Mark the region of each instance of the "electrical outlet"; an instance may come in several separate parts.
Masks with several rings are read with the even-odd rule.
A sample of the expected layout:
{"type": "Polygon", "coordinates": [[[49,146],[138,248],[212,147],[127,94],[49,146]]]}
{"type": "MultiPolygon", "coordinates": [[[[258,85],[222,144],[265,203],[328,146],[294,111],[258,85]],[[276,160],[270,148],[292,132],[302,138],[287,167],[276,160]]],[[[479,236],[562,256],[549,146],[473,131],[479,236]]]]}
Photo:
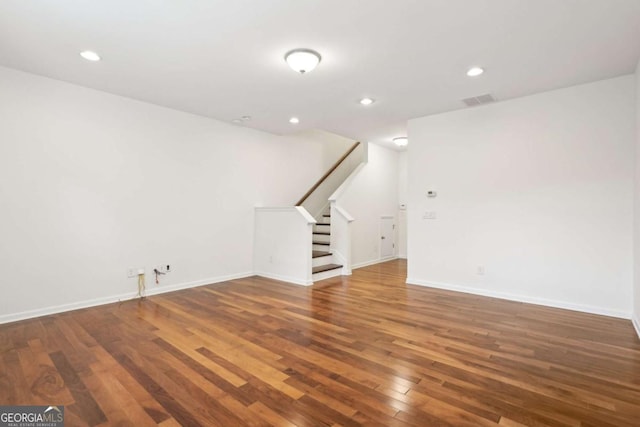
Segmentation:
{"type": "Polygon", "coordinates": [[[161,264],[163,265],[158,265],[154,268],[160,273],[164,273],[165,274],[171,272],[171,268],[170,264],[161,264]]]}
{"type": "Polygon", "coordinates": [[[132,267],[129,267],[127,270],[127,277],[129,278],[133,278],[137,276],[137,272],[136,274],[137,269],[132,267]]]}
{"type": "Polygon", "coordinates": [[[485,270],[484,266],[480,265],[477,268],[477,274],[479,275],[483,275],[485,274],[485,270]]]}

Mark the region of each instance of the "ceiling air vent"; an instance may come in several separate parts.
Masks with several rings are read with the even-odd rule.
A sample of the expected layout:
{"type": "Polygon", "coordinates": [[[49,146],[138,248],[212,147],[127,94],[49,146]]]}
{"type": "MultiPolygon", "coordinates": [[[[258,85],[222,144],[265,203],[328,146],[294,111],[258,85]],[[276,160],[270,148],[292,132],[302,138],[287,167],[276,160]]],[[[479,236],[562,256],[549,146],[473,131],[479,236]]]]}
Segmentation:
{"type": "Polygon", "coordinates": [[[466,105],[470,107],[488,103],[494,102],[495,98],[490,94],[485,94],[474,97],[467,98],[462,100],[465,104],[466,105]]]}

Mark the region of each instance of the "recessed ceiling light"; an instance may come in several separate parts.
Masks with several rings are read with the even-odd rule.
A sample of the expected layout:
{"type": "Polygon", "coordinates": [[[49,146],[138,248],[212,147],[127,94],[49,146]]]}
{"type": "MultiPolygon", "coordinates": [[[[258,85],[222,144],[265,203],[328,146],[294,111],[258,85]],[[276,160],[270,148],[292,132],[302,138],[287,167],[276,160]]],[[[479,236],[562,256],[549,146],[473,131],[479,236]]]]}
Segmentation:
{"type": "Polygon", "coordinates": [[[397,138],[393,138],[393,141],[397,146],[402,147],[407,146],[408,142],[408,138],[406,137],[395,137],[397,138]]]}
{"type": "Polygon", "coordinates": [[[296,72],[303,74],[313,70],[320,62],[321,58],[320,54],[310,49],[295,49],[286,53],[284,58],[288,65],[296,72]]]}
{"type": "Polygon", "coordinates": [[[299,118],[295,117],[291,117],[289,120],[289,123],[294,124],[298,124],[299,122],[299,118]]]}
{"type": "Polygon", "coordinates": [[[82,51],[80,54],[81,57],[89,61],[94,61],[92,62],[100,61],[101,57],[96,53],[92,51],[82,51]]]}
{"type": "Polygon", "coordinates": [[[471,67],[467,72],[467,76],[471,77],[475,77],[480,75],[483,74],[484,70],[483,68],[477,67],[471,67]]]}
{"type": "Polygon", "coordinates": [[[360,99],[359,103],[366,106],[369,105],[373,104],[375,101],[376,100],[367,97],[360,99]]]}

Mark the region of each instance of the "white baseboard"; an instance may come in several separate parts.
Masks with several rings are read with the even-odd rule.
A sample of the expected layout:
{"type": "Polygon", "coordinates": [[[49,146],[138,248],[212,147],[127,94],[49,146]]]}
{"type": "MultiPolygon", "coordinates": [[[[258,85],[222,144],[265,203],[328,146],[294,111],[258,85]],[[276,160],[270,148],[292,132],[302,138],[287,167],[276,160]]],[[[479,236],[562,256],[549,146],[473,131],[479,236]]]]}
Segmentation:
{"type": "Polygon", "coordinates": [[[637,316],[632,316],[631,320],[639,339],[640,339],[640,321],[637,316]]]}
{"type": "MultiPolygon", "coordinates": [[[[98,298],[66,304],[38,309],[3,315],[0,316],[0,324],[7,323],[64,312],[124,301],[133,299],[137,297],[137,292],[130,292],[122,294],[98,298]]],[[[147,288],[144,296],[150,296],[216,283],[253,276],[253,272],[247,272],[238,274],[222,276],[190,282],[181,283],[162,287],[147,288]]]]}
{"type": "Polygon", "coordinates": [[[518,295],[475,288],[438,282],[433,282],[410,278],[407,278],[406,283],[409,284],[429,287],[490,297],[502,299],[564,309],[619,318],[627,319],[631,319],[631,313],[620,310],[615,310],[587,305],[570,303],[560,301],[528,296],[518,295]]]}
{"type": "Polygon", "coordinates": [[[255,272],[255,275],[271,279],[285,282],[298,285],[304,286],[308,286],[313,285],[313,281],[309,280],[310,281],[301,280],[294,278],[286,276],[275,274],[264,272],[255,272]]]}
{"type": "Polygon", "coordinates": [[[352,265],[352,270],[369,266],[389,261],[399,258],[396,256],[392,256],[390,257],[389,257],[373,260],[368,261],[355,264],[352,265]]]}
{"type": "Polygon", "coordinates": [[[146,288],[146,296],[149,296],[171,292],[206,285],[250,277],[255,274],[252,272],[246,272],[242,273],[222,276],[201,280],[171,285],[163,287],[146,288]]]}

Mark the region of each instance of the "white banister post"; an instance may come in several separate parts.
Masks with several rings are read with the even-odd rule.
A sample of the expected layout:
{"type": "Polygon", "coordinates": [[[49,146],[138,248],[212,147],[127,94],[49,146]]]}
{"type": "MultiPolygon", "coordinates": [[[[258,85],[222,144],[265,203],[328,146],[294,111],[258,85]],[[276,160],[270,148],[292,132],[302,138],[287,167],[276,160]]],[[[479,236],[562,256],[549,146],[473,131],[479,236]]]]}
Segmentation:
{"type": "Polygon", "coordinates": [[[351,223],[355,220],[352,216],[337,204],[335,200],[331,200],[331,226],[330,249],[335,261],[343,265],[342,271],[342,275],[351,275],[351,223]]]}

